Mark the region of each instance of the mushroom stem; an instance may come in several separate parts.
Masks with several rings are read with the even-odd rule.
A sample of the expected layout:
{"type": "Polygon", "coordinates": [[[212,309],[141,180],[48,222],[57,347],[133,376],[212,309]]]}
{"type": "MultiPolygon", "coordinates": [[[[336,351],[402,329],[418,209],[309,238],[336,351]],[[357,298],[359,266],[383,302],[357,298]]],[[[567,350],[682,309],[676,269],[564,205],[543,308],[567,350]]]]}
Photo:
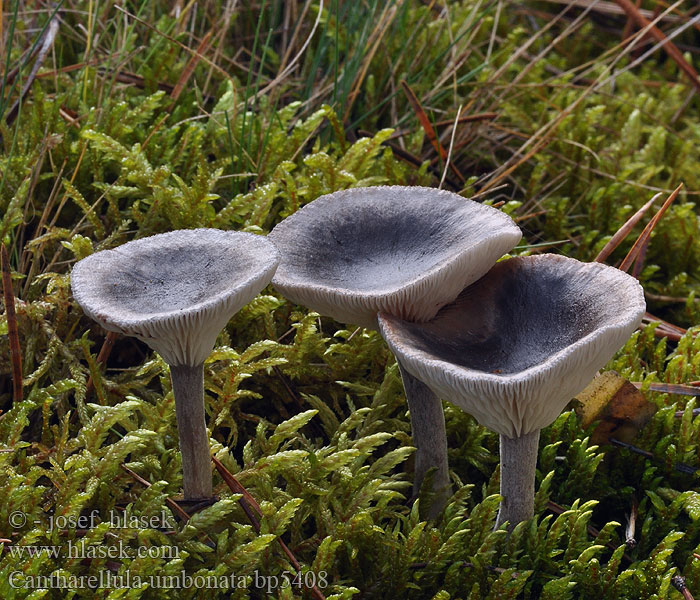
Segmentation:
{"type": "Polygon", "coordinates": [[[182,459],[184,498],[188,500],[212,498],[212,472],[209,439],[206,427],[203,387],[203,363],[196,366],[180,365],[170,367],[172,385],[175,402],[180,447],[182,459]]]}
{"type": "Polygon", "coordinates": [[[500,493],[502,499],[496,523],[496,529],[500,527],[505,521],[509,522],[508,529],[510,533],[518,523],[534,516],[534,498],[535,472],[538,454],[538,449],[540,430],[536,430],[532,432],[516,438],[510,438],[500,434],[500,493]]]}
{"type": "Polygon", "coordinates": [[[422,382],[406,371],[399,361],[399,366],[410,414],[413,441],[416,448],[413,493],[417,496],[427,472],[432,468],[436,468],[432,481],[433,499],[425,512],[427,517],[433,519],[439,515],[451,494],[451,485],[449,477],[446,432],[443,409],[440,399],[422,382]]]}

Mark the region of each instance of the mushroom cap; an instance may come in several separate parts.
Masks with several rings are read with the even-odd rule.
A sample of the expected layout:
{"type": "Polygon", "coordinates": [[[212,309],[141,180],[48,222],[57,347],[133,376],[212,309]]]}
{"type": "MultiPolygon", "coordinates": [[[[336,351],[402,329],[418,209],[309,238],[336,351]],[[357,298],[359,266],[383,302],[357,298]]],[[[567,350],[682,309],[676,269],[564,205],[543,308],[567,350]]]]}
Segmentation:
{"type": "Polygon", "coordinates": [[[272,284],[287,298],[341,322],[377,328],[376,314],[382,311],[413,321],[424,321],[433,317],[442,306],[454,300],[462,289],[486,273],[501,256],[513,248],[521,238],[521,231],[507,215],[493,208],[445,191],[422,187],[381,186],[345,190],[319,197],[277,225],[269,235],[283,254],[272,284]]]}
{"type": "Polygon", "coordinates": [[[218,334],[234,313],[254,298],[270,281],[279,261],[279,252],[268,239],[254,234],[213,229],[191,229],[159,234],[129,242],[117,248],[98,252],[78,261],[71,272],[71,285],[74,297],[86,314],[108,330],[139,338],[155,350],[172,366],[202,364],[212,350],[218,334]]]}
{"type": "Polygon", "coordinates": [[[552,423],[570,400],[585,387],[625,342],[641,322],[645,309],[643,289],[634,278],[615,268],[598,263],[586,263],[556,255],[545,255],[514,258],[500,262],[484,277],[463,291],[454,303],[444,307],[431,322],[420,324],[407,322],[387,314],[379,314],[379,330],[404,368],[431,388],[437,395],[450,401],[475,417],[479,423],[500,434],[513,438],[538,430],[552,423]]]}

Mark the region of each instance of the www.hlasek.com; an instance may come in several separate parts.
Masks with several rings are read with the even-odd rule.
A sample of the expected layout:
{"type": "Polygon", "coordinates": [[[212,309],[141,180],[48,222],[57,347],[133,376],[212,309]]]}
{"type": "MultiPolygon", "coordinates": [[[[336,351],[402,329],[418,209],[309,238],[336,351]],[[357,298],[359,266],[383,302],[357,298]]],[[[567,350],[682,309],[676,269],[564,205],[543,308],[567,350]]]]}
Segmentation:
{"type": "Polygon", "coordinates": [[[280,576],[260,574],[257,570],[248,575],[189,575],[184,570],[170,575],[144,575],[132,574],[128,571],[119,574],[106,570],[102,570],[97,574],[80,576],[55,573],[48,575],[29,575],[21,571],[12,571],[9,576],[10,586],[15,589],[129,589],[147,587],[154,589],[258,589],[270,594],[279,588],[289,587],[306,588],[314,587],[325,588],[328,584],[326,571],[321,571],[317,574],[311,571],[300,573],[285,571],[280,576]]]}
{"type": "Polygon", "coordinates": [[[157,558],[171,560],[179,558],[179,546],[135,546],[125,545],[122,540],[118,540],[116,544],[111,545],[99,544],[86,544],[83,540],[75,542],[68,540],[67,546],[59,545],[42,546],[34,545],[19,546],[15,545],[8,547],[12,558],[20,558],[24,557],[31,558],[43,555],[49,558],[86,559],[114,559],[157,558]]]}

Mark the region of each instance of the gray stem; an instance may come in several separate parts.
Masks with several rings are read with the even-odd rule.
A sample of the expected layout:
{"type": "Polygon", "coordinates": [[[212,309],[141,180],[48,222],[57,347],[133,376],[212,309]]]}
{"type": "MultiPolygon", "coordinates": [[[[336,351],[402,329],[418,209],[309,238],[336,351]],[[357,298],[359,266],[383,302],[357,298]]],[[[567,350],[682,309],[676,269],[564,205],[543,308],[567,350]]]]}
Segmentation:
{"type": "Polygon", "coordinates": [[[203,364],[195,366],[180,365],[170,368],[175,405],[180,447],[182,458],[184,499],[188,500],[212,498],[212,464],[205,418],[203,375],[203,364]]]}
{"type": "Polygon", "coordinates": [[[451,494],[451,487],[448,470],[447,442],[444,415],[441,402],[426,385],[406,371],[399,361],[400,370],[410,414],[413,442],[416,447],[414,484],[413,491],[415,496],[419,492],[427,471],[433,467],[437,469],[433,477],[432,487],[435,494],[432,504],[426,509],[426,517],[435,519],[444,507],[451,494]]]}
{"type": "Polygon", "coordinates": [[[496,529],[506,521],[510,522],[507,529],[511,531],[520,522],[531,518],[534,514],[534,501],[535,473],[538,454],[538,445],[541,431],[537,430],[517,438],[509,438],[500,434],[500,494],[502,498],[496,524],[496,529]]]}

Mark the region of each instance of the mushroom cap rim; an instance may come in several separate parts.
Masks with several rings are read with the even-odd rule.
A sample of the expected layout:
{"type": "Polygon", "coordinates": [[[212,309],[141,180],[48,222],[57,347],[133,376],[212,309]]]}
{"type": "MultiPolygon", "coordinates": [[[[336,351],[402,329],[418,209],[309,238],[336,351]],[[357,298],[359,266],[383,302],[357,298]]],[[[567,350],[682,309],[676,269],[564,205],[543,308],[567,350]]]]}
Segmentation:
{"type": "MultiPolygon", "coordinates": [[[[636,311],[632,313],[635,305],[630,305],[629,315],[614,323],[610,323],[596,328],[582,337],[547,357],[544,361],[514,373],[492,373],[453,363],[439,358],[431,357],[427,352],[404,345],[403,340],[399,340],[400,345],[407,350],[406,354],[415,360],[420,361],[427,366],[437,367],[455,373],[464,378],[472,374],[472,379],[495,385],[511,385],[529,380],[534,373],[552,370],[559,365],[578,349],[584,347],[596,338],[606,335],[608,331],[618,331],[626,328],[640,320],[640,316],[646,312],[642,286],[635,280],[630,280],[629,284],[635,283],[642,292],[636,311]]],[[[380,332],[386,341],[384,333],[386,326],[390,327],[404,323],[415,325],[415,323],[407,321],[386,312],[380,312],[377,316],[380,332]]],[[[559,259],[568,261],[573,259],[557,255],[539,255],[543,256],[555,256],[559,259]]],[[[588,263],[599,264],[606,269],[616,269],[614,267],[600,263],[588,263]]]]}
{"type": "Polygon", "coordinates": [[[438,277],[442,271],[455,270],[454,263],[470,260],[468,254],[476,250],[482,245],[487,244],[489,240],[482,239],[467,247],[463,247],[451,254],[446,254],[444,260],[411,279],[407,279],[405,283],[396,285],[380,291],[367,291],[334,285],[324,284],[311,281],[307,282],[291,283],[276,274],[272,279],[273,286],[283,288],[287,290],[295,290],[312,291],[325,293],[329,296],[356,297],[363,297],[370,301],[383,299],[388,296],[410,291],[416,287],[420,287],[423,282],[438,277]]]}
{"type": "MultiPolygon", "coordinates": [[[[364,291],[359,288],[352,288],[310,280],[300,280],[296,278],[289,278],[284,275],[285,267],[282,263],[281,268],[275,274],[272,280],[273,286],[288,290],[323,293],[327,295],[354,298],[363,297],[370,301],[378,301],[388,296],[405,292],[421,286],[423,282],[439,277],[441,272],[455,269],[454,263],[469,260],[471,254],[484,245],[488,245],[492,238],[483,237],[466,246],[449,247],[439,262],[401,283],[394,284],[390,287],[380,291],[364,291]]],[[[393,185],[391,186],[375,186],[351,188],[325,194],[303,206],[289,217],[310,209],[312,203],[340,193],[358,195],[369,190],[376,192],[385,190],[402,191],[418,190],[442,195],[457,196],[466,202],[470,202],[480,207],[478,210],[500,216],[503,221],[499,226],[503,229],[507,228],[513,240],[513,248],[522,238],[522,232],[508,215],[497,209],[451,192],[425,186],[407,186],[393,185]]],[[[285,222],[281,221],[269,234],[271,239],[275,240],[275,230],[285,222]]]]}
{"type": "MultiPolygon", "coordinates": [[[[593,338],[601,336],[610,330],[619,330],[629,323],[625,322],[617,325],[608,325],[598,328],[560,350],[552,354],[542,362],[514,373],[491,373],[453,363],[437,358],[432,358],[424,351],[411,349],[407,353],[416,361],[421,361],[426,365],[443,368],[447,366],[446,370],[465,374],[477,374],[473,379],[482,381],[496,385],[505,385],[516,384],[530,379],[533,373],[552,369],[560,364],[563,360],[577,348],[586,346],[593,338]]],[[[384,333],[384,322],[391,327],[391,323],[404,320],[385,312],[377,314],[381,332],[384,333]]],[[[628,319],[630,324],[635,319],[628,319]]]]}
{"type": "MultiPolygon", "coordinates": [[[[163,321],[173,321],[190,314],[202,312],[213,309],[244,288],[250,285],[264,273],[276,268],[281,258],[279,251],[273,243],[265,237],[248,232],[219,230],[214,228],[196,228],[194,229],[176,230],[133,240],[116,247],[100,251],[102,258],[109,256],[111,260],[125,246],[135,244],[146,246],[149,239],[156,237],[163,241],[167,236],[174,237],[178,235],[204,235],[208,232],[235,234],[239,239],[244,236],[257,246],[255,254],[264,249],[270,256],[260,255],[260,269],[236,283],[235,289],[226,288],[189,307],[158,312],[149,312],[140,317],[116,317],[103,307],[96,306],[84,293],[84,289],[90,289],[91,284],[95,283],[88,271],[82,272],[90,268],[90,260],[97,252],[82,259],[75,264],[71,272],[71,287],[73,296],[85,313],[108,330],[119,331],[126,331],[138,328],[145,324],[163,321]]],[[[202,241],[201,236],[197,241],[202,241]]]]}

